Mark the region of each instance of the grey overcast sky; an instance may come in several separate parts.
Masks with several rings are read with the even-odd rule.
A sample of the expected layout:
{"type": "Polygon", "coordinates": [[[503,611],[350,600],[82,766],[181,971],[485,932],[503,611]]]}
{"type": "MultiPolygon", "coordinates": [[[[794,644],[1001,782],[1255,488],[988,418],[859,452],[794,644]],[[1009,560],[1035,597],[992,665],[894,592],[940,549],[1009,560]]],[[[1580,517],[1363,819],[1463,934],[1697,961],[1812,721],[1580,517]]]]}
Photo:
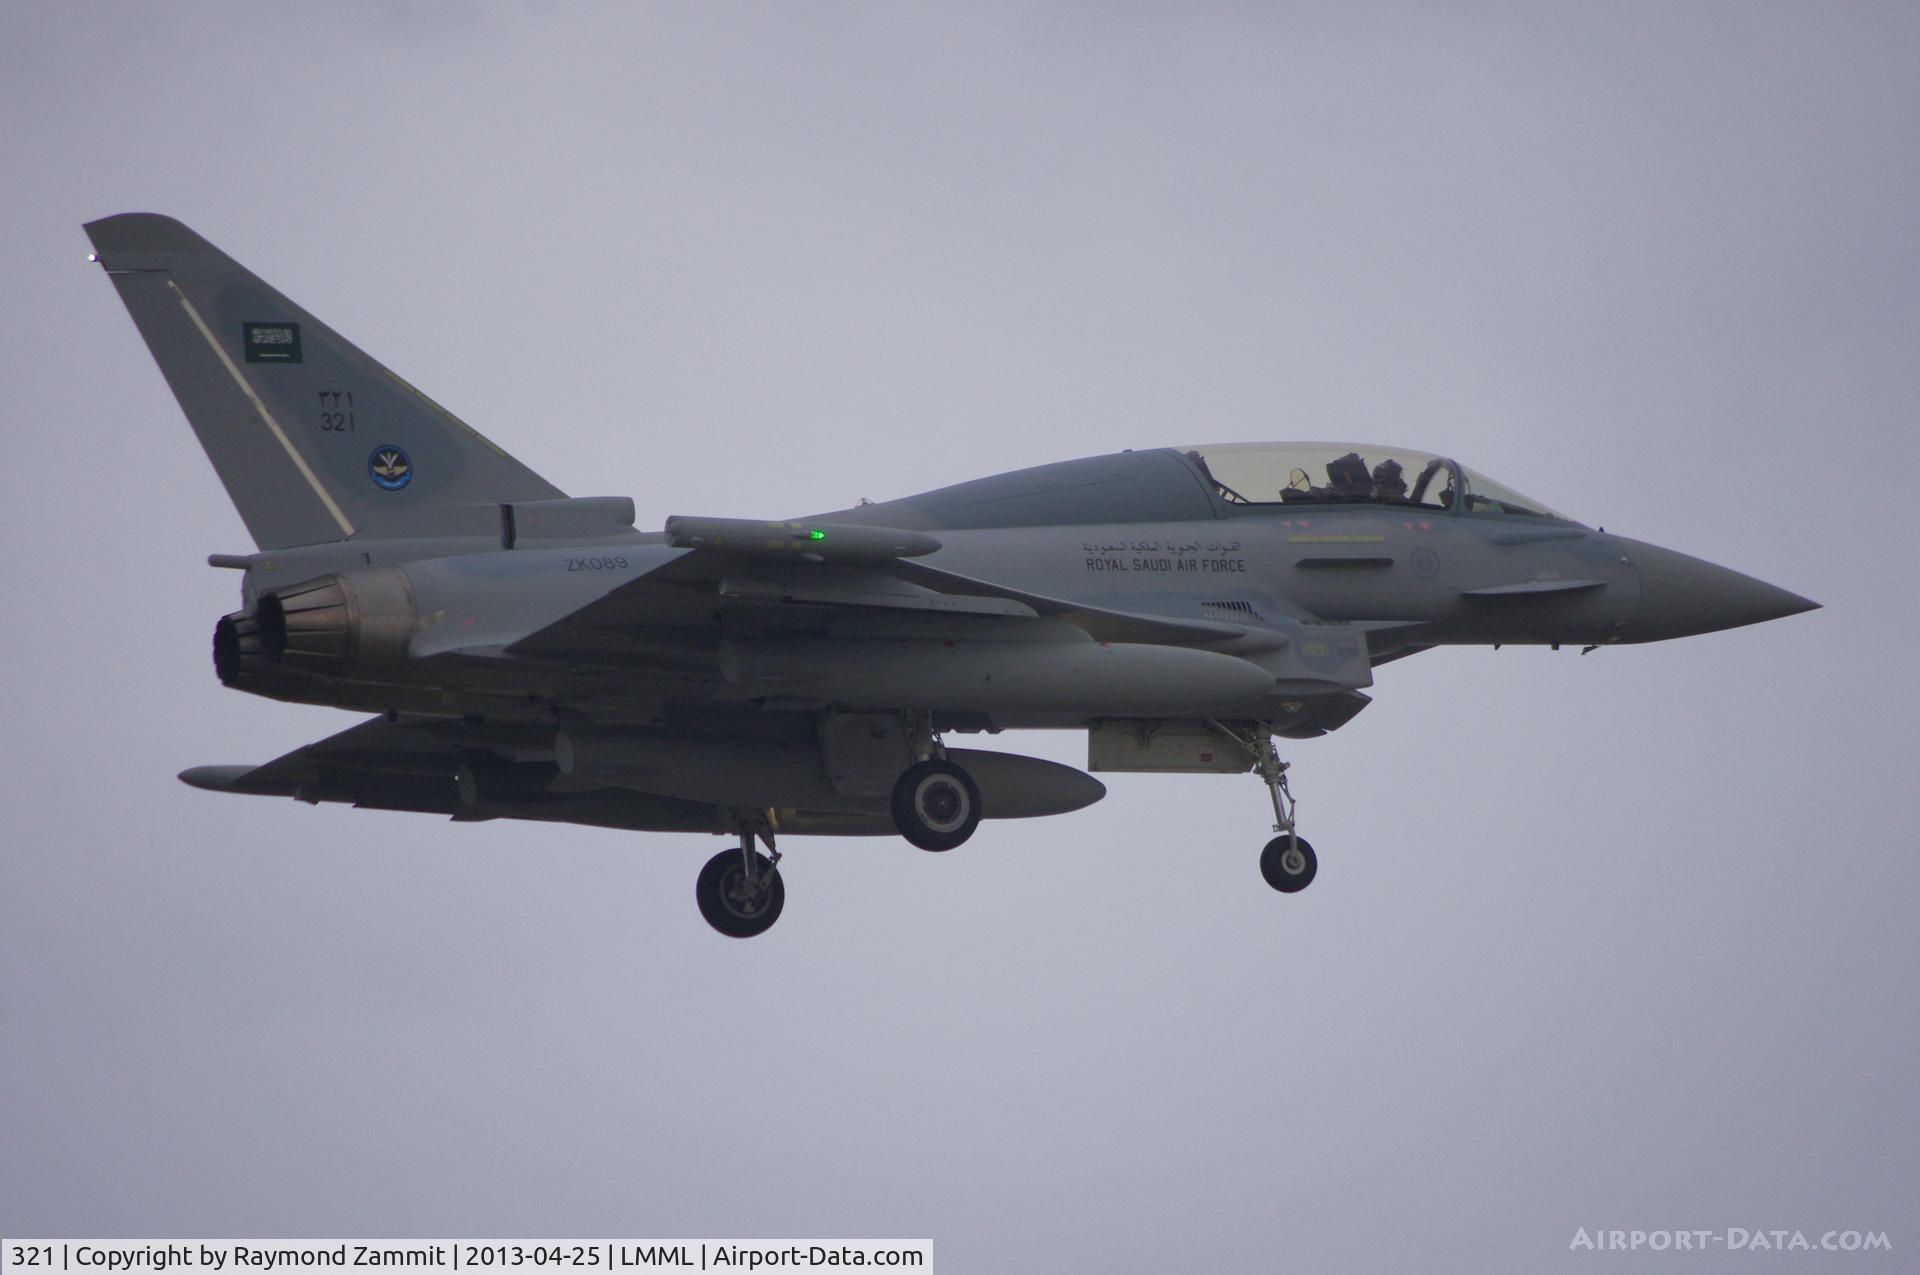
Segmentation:
{"type": "MultiPolygon", "coordinates": [[[[942,1271],[1909,1270],[1920,1247],[1915,786],[1920,11],[1907,4],[1138,5],[32,4],[0,4],[0,223],[8,236],[0,347],[7,429],[0,957],[0,1233],[155,1235],[931,1235],[942,1271]],[[249,543],[79,229],[83,220],[136,208],[179,216],[573,494],[632,494],[648,526],[675,512],[781,517],[1123,446],[1345,436],[1444,451],[1583,520],[1719,561],[1823,601],[1825,610],[1744,631],[1595,654],[1442,650],[1380,670],[1375,705],[1336,736],[1290,750],[1321,879],[1291,899],[1266,890],[1254,865],[1270,816],[1252,779],[1133,776],[1076,817],[990,826],[961,852],[932,857],[890,840],[793,842],[786,917],[758,942],[719,939],[691,904],[710,840],[386,814],[203,794],[174,781],[186,765],[265,760],[354,720],[222,691],[206,651],[237,582],[202,559],[249,543]],[[1578,1228],[1885,1229],[1892,1256],[1629,1256],[1568,1251],[1578,1228]]],[[[998,744],[1074,762],[1084,742],[1039,735],[998,744]]]]}

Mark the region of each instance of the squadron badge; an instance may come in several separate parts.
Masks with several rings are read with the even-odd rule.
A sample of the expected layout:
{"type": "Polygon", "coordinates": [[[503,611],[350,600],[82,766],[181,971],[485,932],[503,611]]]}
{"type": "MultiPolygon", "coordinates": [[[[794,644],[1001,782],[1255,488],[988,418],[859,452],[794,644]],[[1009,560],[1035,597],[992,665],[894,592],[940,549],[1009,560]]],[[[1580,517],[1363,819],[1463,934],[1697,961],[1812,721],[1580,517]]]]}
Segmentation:
{"type": "Polygon", "coordinates": [[[368,461],[368,472],[374,483],[385,490],[396,491],[407,486],[414,475],[410,459],[404,450],[395,445],[381,445],[372,452],[368,461]]]}

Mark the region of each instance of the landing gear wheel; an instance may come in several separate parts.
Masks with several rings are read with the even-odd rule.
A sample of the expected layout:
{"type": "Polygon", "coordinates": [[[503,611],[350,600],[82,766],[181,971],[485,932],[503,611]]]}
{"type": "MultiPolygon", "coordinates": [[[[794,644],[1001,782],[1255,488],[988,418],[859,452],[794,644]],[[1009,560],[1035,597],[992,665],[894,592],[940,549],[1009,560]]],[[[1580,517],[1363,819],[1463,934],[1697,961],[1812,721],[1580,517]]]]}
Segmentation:
{"type": "Polygon", "coordinates": [[[702,869],[696,881],[696,901],[705,920],[721,934],[738,938],[754,937],[766,931],[778,919],[784,904],[784,884],[772,860],[755,850],[744,853],[736,847],[714,856],[702,869]],[[748,878],[746,859],[750,853],[753,863],[752,880],[748,878]]]}
{"type": "Polygon", "coordinates": [[[901,835],[912,844],[927,851],[946,851],[961,845],[975,832],[982,814],[978,788],[965,770],[943,759],[922,761],[903,772],[894,786],[891,803],[894,822],[901,835]]]}
{"type": "Polygon", "coordinates": [[[1317,857],[1311,845],[1304,839],[1283,834],[1274,838],[1264,847],[1260,861],[1260,869],[1265,880],[1274,890],[1289,894],[1303,890],[1312,882],[1317,872],[1317,857]]]}

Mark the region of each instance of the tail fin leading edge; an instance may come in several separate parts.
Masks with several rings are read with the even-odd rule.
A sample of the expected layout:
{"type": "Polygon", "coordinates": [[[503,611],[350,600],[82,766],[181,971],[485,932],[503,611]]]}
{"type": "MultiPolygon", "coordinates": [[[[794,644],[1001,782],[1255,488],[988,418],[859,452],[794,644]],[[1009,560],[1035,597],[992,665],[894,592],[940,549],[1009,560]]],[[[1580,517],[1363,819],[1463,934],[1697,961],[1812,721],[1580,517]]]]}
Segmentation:
{"type": "Polygon", "coordinates": [[[564,498],[563,493],[423,395],[181,223],[161,215],[131,212],[88,223],[84,229],[259,549],[270,549],[347,539],[456,535],[498,525],[498,504],[564,498]]]}

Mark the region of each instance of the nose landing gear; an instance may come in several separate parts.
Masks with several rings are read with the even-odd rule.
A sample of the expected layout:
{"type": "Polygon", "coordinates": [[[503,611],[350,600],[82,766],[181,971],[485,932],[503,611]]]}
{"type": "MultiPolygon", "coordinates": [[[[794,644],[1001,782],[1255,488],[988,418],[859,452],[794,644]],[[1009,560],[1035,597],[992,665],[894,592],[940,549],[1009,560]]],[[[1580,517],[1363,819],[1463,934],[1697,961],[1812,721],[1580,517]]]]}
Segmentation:
{"type": "Polygon", "coordinates": [[[1295,893],[1309,886],[1317,872],[1317,857],[1310,843],[1294,834],[1287,833],[1275,837],[1264,847],[1260,859],[1260,869],[1263,877],[1272,888],[1283,893],[1295,893]]]}
{"type": "Polygon", "coordinates": [[[1257,772],[1268,787],[1275,815],[1274,831],[1280,834],[1266,844],[1259,859],[1262,876],[1275,891],[1291,894],[1306,889],[1317,873],[1317,856],[1312,846],[1296,832],[1295,803],[1286,777],[1291,764],[1280,760],[1274,743],[1271,723],[1254,723],[1255,730],[1243,733],[1214,720],[1208,725],[1248,753],[1257,772]]]}

